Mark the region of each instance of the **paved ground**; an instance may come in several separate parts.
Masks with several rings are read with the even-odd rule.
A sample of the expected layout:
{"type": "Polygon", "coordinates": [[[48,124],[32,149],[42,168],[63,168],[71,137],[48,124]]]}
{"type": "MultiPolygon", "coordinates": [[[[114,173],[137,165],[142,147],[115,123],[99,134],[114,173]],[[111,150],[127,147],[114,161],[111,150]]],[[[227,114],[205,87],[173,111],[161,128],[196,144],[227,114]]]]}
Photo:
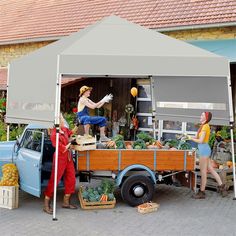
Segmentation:
{"type": "MultiPolygon", "coordinates": [[[[117,192],[117,204],[114,209],[98,210],[83,210],[80,208],[77,210],[69,210],[60,208],[63,191],[58,190],[58,202],[57,215],[58,221],[52,221],[52,217],[42,212],[42,208],[43,198],[39,199],[20,191],[20,208],[13,210],[0,208],[0,236],[27,235],[56,235],[105,236],[122,236],[167,235],[194,235],[198,236],[203,235],[229,235],[227,236],[236,235],[236,201],[232,201],[233,195],[232,190],[229,196],[225,198],[220,197],[216,192],[207,191],[207,200],[195,200],[190,198],[192,194],[190,190],[184,187],[178,188],[172,186],[160,185],[156,190],[154,201],[160,204],[160,209],[156,212],[143,215],[137,212],[137,209],[128,206],[122,202],[119,192],[117,192]]],[[[72,202],[79,204],[75,195],[72,202]]]]}

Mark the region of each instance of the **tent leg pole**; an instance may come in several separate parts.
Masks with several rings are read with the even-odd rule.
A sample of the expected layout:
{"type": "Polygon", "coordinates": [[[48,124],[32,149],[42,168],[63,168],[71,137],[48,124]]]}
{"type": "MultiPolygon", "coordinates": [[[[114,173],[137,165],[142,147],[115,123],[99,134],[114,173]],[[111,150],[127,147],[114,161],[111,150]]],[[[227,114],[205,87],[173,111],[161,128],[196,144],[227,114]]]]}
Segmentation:
{"type": "Polygon", "coordinates": [[[55,120],[56,134],[56,138],[55,157],[55,167],[54,184],[54,188],[53,207],[53,216],[52,220],[55,221],[59,220],[56,217],[56,200],[57,192],[58,166],[58,162],[59,144],[59,134],[60,126],[59,128],[60,120],[60,110],[61,92],[61,84],[62,74],[59,73],[60,57],[58,54],[57,61],[57,77],[56,92],[55,111],[55,120]]]}
{"type": "Polygon", "coordinates": [[[231,124],[230,129],[231,141],[232,157],[233,169],[233,173],[234,189],[234,195],[233,200],[236,200],[236,181],[235,166],[234,146],[233,130],[233,124],[231,124]]]}
{"type": "Polygon", "coordinates": [[[57,188],[57,180],[58,164],[58,157],[59,141],[59,126],[57,126],[56,129],[56,140],[55,161],[55,165],[54,182],[54,188],[53,205],[53,220],[55,221],[57,220],[56,215],[56,204],[57,188]]]}
{"type": "Polygon", "coordinates": [[[10,127],[8,123],[7,125],[7,141],[9,141],[10,133],[10,127]]]}
{"type": "Polygon", "coordinates": [[[150,80],[151,93],[152,109],[152,117],[153,133],[153,138],[156,139],[156,108],[154,96],[154,84],[153,77],[151,76],[149,76],[150,80]]]}

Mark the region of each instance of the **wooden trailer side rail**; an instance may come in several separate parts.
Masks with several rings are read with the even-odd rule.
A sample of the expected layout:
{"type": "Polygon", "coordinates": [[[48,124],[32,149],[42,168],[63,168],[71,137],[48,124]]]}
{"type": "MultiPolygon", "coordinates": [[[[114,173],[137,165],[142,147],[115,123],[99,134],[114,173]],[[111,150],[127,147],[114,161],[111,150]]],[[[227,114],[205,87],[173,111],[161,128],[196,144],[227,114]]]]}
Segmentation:
{"type": "Polygon", "coordinates": [[[123,149],[119,150],[115,149],[99,149],[93,150],[79,152],[78,161],[78,165],[77,167],[78,171],[102,171],[106,170],[115,171],[119,171],[123,170],[127,167],[136,164],[144,165],[153,171],[163,171],[167,170],[176,171],[191,171],[195,170],[195,151],[189,150],[155,150],[157,149],[149,150],[129,150],[123,149]]]}

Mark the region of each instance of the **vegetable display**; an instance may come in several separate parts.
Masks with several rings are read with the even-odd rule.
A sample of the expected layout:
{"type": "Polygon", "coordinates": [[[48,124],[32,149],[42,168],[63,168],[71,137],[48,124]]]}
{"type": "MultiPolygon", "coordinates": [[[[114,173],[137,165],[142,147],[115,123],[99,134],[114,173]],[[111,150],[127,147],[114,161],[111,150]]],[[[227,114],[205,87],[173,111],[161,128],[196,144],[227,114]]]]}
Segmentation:
{"type": "Polygon", "coordinates": [[[108,149],[126,149],[126,146],[124,141],[124,137],[121,135],[120,134],[116,135],[115,137],[113,137],[111,141],[107,142],[106,146],[107,146],[108,149]]]}
{"type": "Polygon", "coordinates": [[[133,144],[133,149],[146,149],[147,147],[145,142],[143,141],[145,140],[140,139],[136,140],[133,144]]]}
{"type": "Polygon", "coordinates": [[[136,135],[138,139],[139,140],[143,140],[146,144],[148,142],[150,145],[154,143],[156,140],[147,133],[143,132],[140,132],[140,133],[136,135]]]}
{"type": "Polygon", "coordinates": [[[103,202],[112,201],[115,199],[114,194],[115,184],[113,181],[105,179],[106,180],[102,180],[101,185],[97,187],[87,187],[83,188],[82,193],[82,198],[83,196],[84,201],[91,202],[103,202]]]}

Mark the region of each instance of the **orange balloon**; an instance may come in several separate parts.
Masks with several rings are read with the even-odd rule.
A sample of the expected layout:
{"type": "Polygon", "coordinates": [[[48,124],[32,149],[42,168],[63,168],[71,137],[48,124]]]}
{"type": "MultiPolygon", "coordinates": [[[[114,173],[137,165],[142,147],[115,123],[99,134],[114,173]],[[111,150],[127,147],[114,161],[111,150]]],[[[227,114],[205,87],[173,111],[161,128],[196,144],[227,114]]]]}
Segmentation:
{"type": "Polygon", "coordinates": [[[136,97],[138,93],[138,91],[136,87],[132,87],[130,91],[131,95],[134,97],[136,97]]]}

